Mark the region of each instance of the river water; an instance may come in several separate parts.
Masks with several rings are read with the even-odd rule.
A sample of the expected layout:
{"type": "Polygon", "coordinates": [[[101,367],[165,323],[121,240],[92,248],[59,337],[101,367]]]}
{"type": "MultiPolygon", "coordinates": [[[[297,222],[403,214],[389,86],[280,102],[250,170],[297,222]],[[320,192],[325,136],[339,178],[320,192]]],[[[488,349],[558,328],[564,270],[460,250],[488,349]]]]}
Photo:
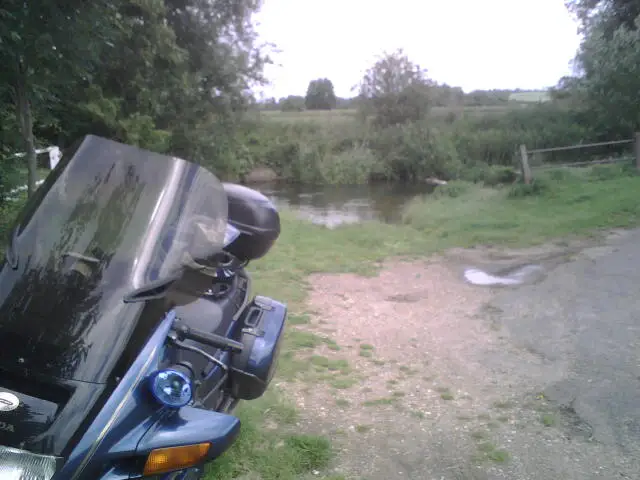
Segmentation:
{"type": "Polygon", "coordinates": [[[405,204],[415,196],[431,192],[434,187],[426,184],[411,185],[391,184],[380,184],[356,186],[305,186],[286,184],[258,184],[249,186],[259,191],[268,197],[279,207],[286,206],[299,213],[300,217],[304,218],[314,223],[333,228],[340,225],[356,223],[363,221],[376,220],[388,223],[397,223],[401,221],[402,212],[405,204]]]}

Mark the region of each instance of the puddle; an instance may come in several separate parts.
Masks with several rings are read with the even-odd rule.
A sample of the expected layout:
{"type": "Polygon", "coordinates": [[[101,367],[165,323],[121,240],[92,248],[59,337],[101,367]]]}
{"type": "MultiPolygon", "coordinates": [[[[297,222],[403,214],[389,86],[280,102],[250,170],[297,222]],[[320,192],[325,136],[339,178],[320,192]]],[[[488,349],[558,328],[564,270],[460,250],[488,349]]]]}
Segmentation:
{"type": "Polygon", "coordinates": [[[467,268],[464,272],[464,277],[467,282],[474,285],[483,286],[515,286],[534,283],[544,277],[545,271],[543,267],[539,265],[531,264],[504,271],[496,274],[492,274],[477,268],[467,268]]]}

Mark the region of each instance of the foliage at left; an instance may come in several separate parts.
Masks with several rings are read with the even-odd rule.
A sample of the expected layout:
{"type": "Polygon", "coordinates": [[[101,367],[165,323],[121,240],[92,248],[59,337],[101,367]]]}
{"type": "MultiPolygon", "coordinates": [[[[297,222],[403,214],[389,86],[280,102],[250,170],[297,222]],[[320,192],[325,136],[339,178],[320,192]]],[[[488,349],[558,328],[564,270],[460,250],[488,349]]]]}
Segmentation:
{"type": "Polygon", "coordinates": [[[235,176],[243,165],[242,149],[235,140],[234,132],[239,116],[252,102],[251,87],[264,82],[262,68],[268,61],[268,45],[259,45],[251,23],[252,16],[260,7],[260,0],[237,0],[233,2],[218,2],[211,0],[43,0],[29,1],[7,0],[0,5],[0,143],[10,152],[27,152],[30,190],[34,188],[36,172],[35,147],[49,144],[68,145],[86,134],[93,133],[160,152],[170,152],[206,164],[220,176],[235,176]]]}

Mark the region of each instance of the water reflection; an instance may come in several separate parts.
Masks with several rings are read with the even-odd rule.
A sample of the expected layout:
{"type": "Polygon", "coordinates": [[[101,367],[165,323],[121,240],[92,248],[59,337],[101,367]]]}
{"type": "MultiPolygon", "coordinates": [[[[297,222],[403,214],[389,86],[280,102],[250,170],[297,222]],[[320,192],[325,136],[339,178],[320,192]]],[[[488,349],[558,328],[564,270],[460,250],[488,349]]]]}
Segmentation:
{"type": "Polygon", "coordinates": [[[388,223],[400,223],[404,205],[415,196],[432,192],[434,187],[426,184],[405,185],[393,184],[385,184],[354,186],[305,186],[285,184],[261,184],[251,186],[269,197],[278,207],[287,206],[299,212],[300,216],[316,224],[324,225],[329,228],[371,220],[376,220],[388,223]]]}

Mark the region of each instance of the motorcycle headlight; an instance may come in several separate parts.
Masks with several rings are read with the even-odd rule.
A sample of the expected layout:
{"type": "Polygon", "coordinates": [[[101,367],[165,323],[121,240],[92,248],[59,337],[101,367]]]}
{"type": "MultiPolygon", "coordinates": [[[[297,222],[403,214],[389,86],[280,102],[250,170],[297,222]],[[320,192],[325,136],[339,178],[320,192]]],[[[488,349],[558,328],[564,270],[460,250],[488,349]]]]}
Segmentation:
{"type": "Polygon", "coordinates": [[[50,480],[56,472],[61,459],[51,456],[40,455],[17,449],[8,447],[0,446],[0,479],[5,480],[22,480],[26,479],[33,480],[50,480]]]}
{"type": "Polygon", "coordinates": [[[153,395],[157,401],[169,407],[178,408],[185,406],[191,401],[193,388],[191,380],[188,375],[176,369],[165,369],[155,372],[150,378],[150,388],[153,395]]]}

